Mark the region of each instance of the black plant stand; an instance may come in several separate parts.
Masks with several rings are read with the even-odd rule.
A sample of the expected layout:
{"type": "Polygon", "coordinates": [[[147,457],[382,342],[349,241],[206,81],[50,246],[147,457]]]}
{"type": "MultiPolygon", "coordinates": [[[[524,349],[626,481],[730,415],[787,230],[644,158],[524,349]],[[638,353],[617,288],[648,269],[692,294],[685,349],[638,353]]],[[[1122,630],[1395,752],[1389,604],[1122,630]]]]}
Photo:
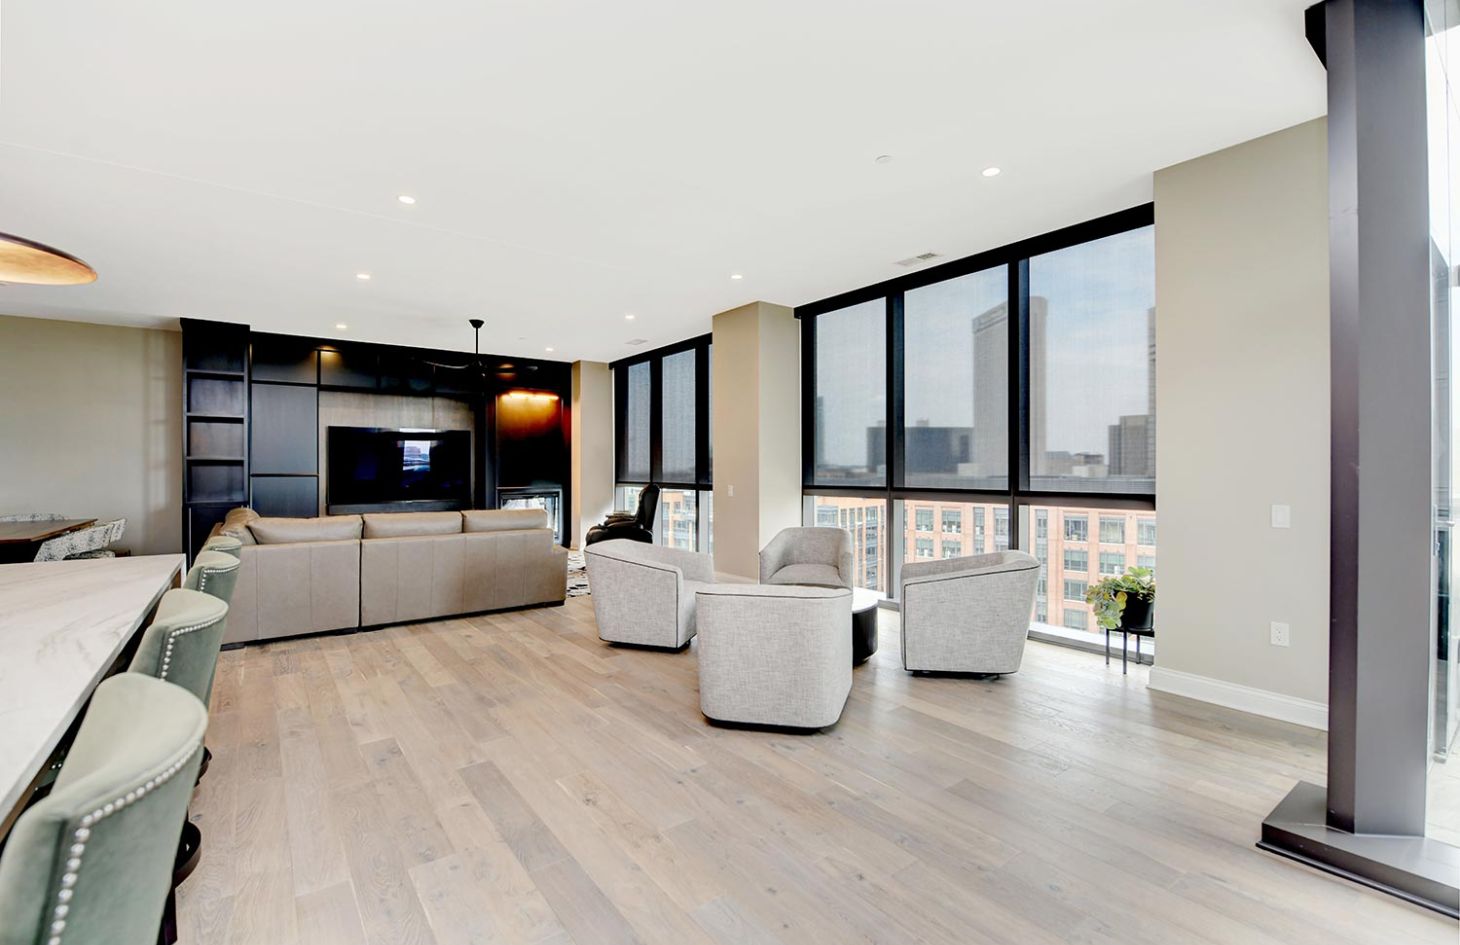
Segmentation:
{"type": "Polygon", "coordinates": [[[1110,636],[1112,632],[1122,633],[1122,675],[1128,674],[1127,662],[1129,637],[1135,636],[1136,662],[1140,665],[1145,665],[1140,650],[1140,641],[1142,637],[1154,637],[1154,628],[1138,629],[1115,628],[1114,630],[1105,629],[1105,663],[1109,666],[1110,658],[1110,636]]]}

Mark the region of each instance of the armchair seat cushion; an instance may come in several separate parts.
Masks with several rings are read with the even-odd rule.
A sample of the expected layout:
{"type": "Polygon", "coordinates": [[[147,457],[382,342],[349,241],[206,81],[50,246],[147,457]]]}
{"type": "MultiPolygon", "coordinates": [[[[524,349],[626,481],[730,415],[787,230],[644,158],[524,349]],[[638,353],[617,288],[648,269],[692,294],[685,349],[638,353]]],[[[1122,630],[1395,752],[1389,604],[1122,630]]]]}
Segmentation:
{"type": "Polygon", "coordinates": [[[837,588],[845,585],[837,568],[831,565],[802,563],[787,565],[771,575],[765,583],[776,585],[795,585],[837,588]]]}

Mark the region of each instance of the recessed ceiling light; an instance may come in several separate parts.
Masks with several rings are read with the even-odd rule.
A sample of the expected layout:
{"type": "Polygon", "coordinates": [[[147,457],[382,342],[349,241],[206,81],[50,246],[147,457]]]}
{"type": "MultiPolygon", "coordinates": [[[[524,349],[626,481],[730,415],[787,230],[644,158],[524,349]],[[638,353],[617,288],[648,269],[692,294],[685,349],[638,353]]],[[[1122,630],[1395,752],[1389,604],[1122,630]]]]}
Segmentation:
{"type": "Polygon", "coordinates": [[[986,168],[981,172],[983,177],[990,178],[998,176],[1001,172],[1001,168],[995,166],[991,166],[986,168]]]}
{"type": "Polygon", "coordinates": [[[893,159],[892,155],[884,154],[874,158],[874,163],[881,165],[889,164],[893,159]]]}
{"type": "Polygon", "coordinates": [[[416,204],[416,198],[409,195],[404,194],[398,195],[397,199],[401,204],[410,205],[416,204]]]}
{"type": "Polygon", "coordinates": [[[733,280],[743,280],[743,275],[739,273],[734,273],[729,277],[733,280]]]}
{"type": "Polygon", "coordinates": [[[348,325],[344,323],[337,323],[335,326],[336,329],[342,331],[347,330],[348,325]]]}
{"type": "Polygon", "coordinates": [[[636,315],[629,313],[624,315],[625,319],[630,321],[635,320],[636,315]]]}
{"type": "Polygon", "coordinates": [[[371,273],[361,272],[356,274],[357,280],[364,281],[369,281],[371,278],[371,273]]]}
{"type": "Polygon", "coordinates": [[[549,346],[545,348],[545,351],[550,353],[554,351],[554,347],[549,346]]]}

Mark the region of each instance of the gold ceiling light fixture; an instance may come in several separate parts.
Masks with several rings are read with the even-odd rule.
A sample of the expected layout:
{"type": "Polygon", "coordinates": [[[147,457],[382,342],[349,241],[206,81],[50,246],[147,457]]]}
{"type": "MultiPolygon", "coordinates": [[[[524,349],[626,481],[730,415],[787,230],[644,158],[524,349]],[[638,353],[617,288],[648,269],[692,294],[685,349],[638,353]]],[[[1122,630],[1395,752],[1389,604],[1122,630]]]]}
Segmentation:
{"type": "Polygon", "coordinates": [[[97,277],[96,272],[85,262],[60,250],[16,236],[0,233],[0,283],[44,285],[75,285],[93,282],[97,277]]]}

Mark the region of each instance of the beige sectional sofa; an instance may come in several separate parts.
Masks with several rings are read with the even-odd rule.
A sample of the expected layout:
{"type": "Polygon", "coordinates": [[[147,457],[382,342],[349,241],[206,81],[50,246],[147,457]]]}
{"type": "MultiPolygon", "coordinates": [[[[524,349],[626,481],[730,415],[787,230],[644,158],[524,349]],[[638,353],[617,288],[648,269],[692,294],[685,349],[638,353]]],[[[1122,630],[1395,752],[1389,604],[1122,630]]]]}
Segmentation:
{"type": "Polygon", "coordinates": [[[382,625],[537,604],[562,604],[566,590],[567,550],[555,544],[545,513],[540,510],[478,510],[462,512],[388,513],[301,518],[262,518],[248,508],[232,510],[214,532],[236,538],[242,543],[239,575],[230,611],[226,643],[252,642],[309,633],[382,625]]]}

